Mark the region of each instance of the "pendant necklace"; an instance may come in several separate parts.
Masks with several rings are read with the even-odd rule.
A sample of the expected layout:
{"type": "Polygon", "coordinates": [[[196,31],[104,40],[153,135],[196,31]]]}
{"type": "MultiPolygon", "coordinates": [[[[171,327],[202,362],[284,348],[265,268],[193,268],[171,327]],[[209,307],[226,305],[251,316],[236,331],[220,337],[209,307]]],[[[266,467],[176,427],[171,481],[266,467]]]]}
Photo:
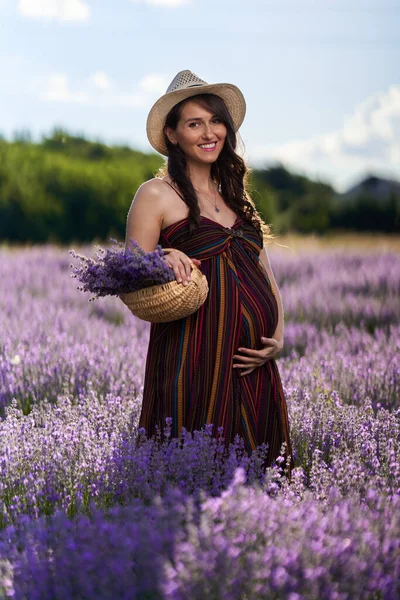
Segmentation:
{"type": "MultiPolygon", "coordinates": [[[[214,208],[216,212],[220,212],[220,210],[217,205],[217,191],[215,188],[214,197],[214,202],[213,202],[204,196],[204,198],[212,204],[214,205],[214,208]]],[[[221,184],[219,184],[218,189],[219,193],[221,190],[221,184]]]]}

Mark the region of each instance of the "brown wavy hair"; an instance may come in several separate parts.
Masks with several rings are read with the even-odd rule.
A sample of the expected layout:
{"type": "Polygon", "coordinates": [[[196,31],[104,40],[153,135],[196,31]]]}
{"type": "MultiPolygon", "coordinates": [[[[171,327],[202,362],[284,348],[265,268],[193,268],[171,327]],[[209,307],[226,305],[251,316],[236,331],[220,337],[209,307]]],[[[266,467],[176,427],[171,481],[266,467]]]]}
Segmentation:
{"type": "MultiPolygon", "coordinates": [[[[250,171],[241,157],[236,153],[237,141],[232,118],[222,98],[212,94],[200,94],[184,100],[175,105],[168,114],[165,125],[175,130],[181,115],[182,106],[189,100],[194,101],[217,117],[225,124],[227,132],[225,142],[217,160],[211,166],[211,177],[220,187],[222,195],[227,205],[235,212],[254,226],[264,240],[273,238],[269,226],[264,222],[246,188],[248,177],[250,171]]],[[[167,163],[158,171],[157,176],[164,176],[168,174],[181,193],[189,209],[188,221],[190,234],[200,225],[200,212],[197,195],[187,172],[186,156],[180,147],[171,143],[164,132],[168,153],[167,163]]]]}

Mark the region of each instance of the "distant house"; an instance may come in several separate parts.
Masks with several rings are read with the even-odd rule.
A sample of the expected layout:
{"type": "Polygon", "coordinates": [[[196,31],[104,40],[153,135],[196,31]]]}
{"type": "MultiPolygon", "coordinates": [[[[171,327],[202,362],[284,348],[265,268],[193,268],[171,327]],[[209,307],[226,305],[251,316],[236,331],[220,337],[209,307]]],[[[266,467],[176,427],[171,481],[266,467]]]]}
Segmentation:
{"type": "Polygon", "coordinates": [[[356,185],[350,188],[345,192],[341,194],[337,194],[337,198],[346,201],[353,200],[360,196],[370,196],[379,201],[384,202],[390,198],[393,194],[400,201],[400,182],[396,180],[383,178],[371,175],[369,175],[356,185]]]}

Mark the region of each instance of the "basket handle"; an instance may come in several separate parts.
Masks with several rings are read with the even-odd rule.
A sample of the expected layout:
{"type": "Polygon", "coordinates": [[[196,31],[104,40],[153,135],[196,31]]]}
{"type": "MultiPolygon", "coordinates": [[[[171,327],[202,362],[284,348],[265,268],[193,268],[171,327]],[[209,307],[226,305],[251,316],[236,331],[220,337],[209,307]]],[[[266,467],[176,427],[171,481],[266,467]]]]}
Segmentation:
{"type": "MultiPolygon", "coordinates": [[[[174,250],[177,250],[174,248],[163,248],[161,249],[165,252],[163,253],[168,253],[174,250]]],[[[191,259],[189,258],[191,257],[188,257],[192,268],[193,270],[195,267],[195,266],[191,259]]]]}

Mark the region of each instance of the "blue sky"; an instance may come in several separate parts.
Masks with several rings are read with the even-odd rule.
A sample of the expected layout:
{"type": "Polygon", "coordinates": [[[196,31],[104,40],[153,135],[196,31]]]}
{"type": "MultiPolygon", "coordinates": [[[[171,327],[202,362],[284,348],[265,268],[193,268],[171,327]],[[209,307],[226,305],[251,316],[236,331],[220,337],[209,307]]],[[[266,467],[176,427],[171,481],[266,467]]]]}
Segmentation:
{"type": "Polygon", "coordinates": [[[343,191],[369,172],[400,179],[400,5],[398,0],[248,0],[244,2],[217,0],[0,0],[0,132],[10,140],[15,131],[28,128],[37,140],[56,126],[110,143],[124,143],[145,151],[152,150],[146,138],[145,125],[148,111],[179,70],[190,69],[208,82],[231,82],[241,88],[247,101],[247,114],[240,131],[245,147],[245,157],[251,166],[265,166],[279,160],[294,171],[330,182],[339,191],[343,191]]]}

